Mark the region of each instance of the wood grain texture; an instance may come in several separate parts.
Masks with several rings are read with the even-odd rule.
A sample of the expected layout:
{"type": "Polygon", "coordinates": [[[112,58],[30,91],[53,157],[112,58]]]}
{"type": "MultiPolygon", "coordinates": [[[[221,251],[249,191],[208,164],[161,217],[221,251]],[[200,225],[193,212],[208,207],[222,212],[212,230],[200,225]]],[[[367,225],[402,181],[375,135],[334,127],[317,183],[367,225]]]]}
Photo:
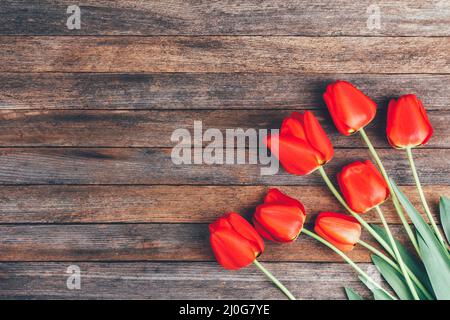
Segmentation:
{"type": "Polygon", "coordinates": [[[325,109],[322,96],[328,83],[341,79],[352,82],[381,106],[385,107],[390,99],[409,93],[415,93],[423,102],[427,110],[448,110],[450,98],[448,87],[450,75],[400,74],[385,75],[373,74],[302,74],[288,73],[278,74],[256,73],[169,73],[116,74],[112,73],[45,73],[41,74],[31,73],[20,74],[14,73],[0,73],[0,109],[145,109],[149,110],[166,109],[316,109],[325,109]]]}
{"type": "MultiPolygon", "coordinates": [[[[0,263],[0,298],[5,299],[286,299],[280,291],[275,287],[253,266],[234,272],[224,270],[214,262],[199,262],[191,263],[181,262],[99,263],[73,262],[81,269],[81,290],[67,290],[66,283],[68,275],[66,271],[70,263],[46,263],[0,263]]],[[[365,297],[368,297],[368,291],[362,286],[352,268],[342,264],[286,263],[266,263],[263,265],[280,279],[298,299],[345,299],[343,286],[350,286],[365,297]]],[[[372,274],[376,272],[373,266],[368,264],[359,264],[362,269],[372,274]]]]}
{"type": "MultiPolygon", "coordinates": [[[[238,212],[250,219],[256,206],[262,202],[263,198],[270,186],[51,186],[3,186],[0,190],[0,223],[124,223],[210,223],[222,213],[233,211],[238,212]]],[[[280,190],[302,201],[308,213],[307,220],[312,222],[319,211],[345,212],[325,186],[280,186],[280,190]]],[[[450,197],[450,186],[425,186],[426,195],[433,212],[438,212],[439,195],[450,197]]],[[[391,223],[399,223],[400,221],[389,200],[382,206],[387,220],[391,223]]],[[[412,186],[401,187],[416,207],[421,208],[416,188],[412,186]]],[[[364,219],[369,222],[380,222],[375,212],[370,211],[364,214],[364,219]]]]}
{"type": "Polygon", "coordinates": [[[277,37],[245,36],[230,36],[192,37],[184,36],[134,37],[130,36],[104,37],[69,36],[59,37],[27,37],[1,36],[0,72],[200,72],[260,72],[345,73],[432,73],[441,74],[450,72],[450,37],[327,37],[299,37],[281,36],[277,37]]]}
{"type": "MultiPolygon", "coordinates": [[[[336,134],[321,97],[328,82],[339,79],[351,81],[378,103],[380,112],[368,131],[391,175],[419,208],[419,202],[404,152],[387,147],[384,134],[385,111],[388,99],[415,92],[424,102],[436,133],[428,145],[414,151],[420,176],[433,211],[437,213],[438,195],[450,196],[450,142],[448,133],[450,90],[450,4],[448,0],[380,0],[381,29],[371,29],[366,25],[372,0],[352,1],[261,0],[201,2],[193,0],[139,1],[86,0],[81,3],[82,30],[67,30],[67,0],[21,1],[3,0],[0,4],[0,186],[0,299],[237,299],[284,299],[283,295],[252,266],[236,272],[224,271],[215,261],[209,245],[208,223],[226,211],[235,210],[249,218],[270,186],[279,186],[283,191],[302,200],[308,211],[308,229],[319,211],[342,211],[316,173],[306,177],[291,176],[282,170],[275,176],[260,176],[260,165],[174,165],[171,159],[171,133],[178,128],[192,129],[193,120],[202,120],[205,128],[278,128],[283,117],[293,110],[314,109],[336,148],[336,156],[325,168],[332,176],[347,162],[370,157],[357,136],[346,138],[336,134]],[[66,268],[73,263],[81,267],[82,290],[68,290],[66,268]]],[[[295,243],[281,246],[269,242],[261,259],[299,299],[345,299],[342,286],[350,286],[367,296],[354,271],[335,254],[304,234],[295,243]]],[[[371,274],[376,273],[367,251],[358,246],[349,255],[371,274]]],[[[390,201],[383,205],[394,234],[402,241],[406,239],[390,201]]],[[[379,223],[374,213],[365,213],[366,221],[379,223]]],[[[362,238],[373,243],[365,231],[362,238]]]]}
{"type": "Polygon", "coordinates": [[[300,35],[320,36],[325,35],[398,35],[407,36],[418,35],[429,36],[450,35],[450,12],[448,1],[378,0],[376,4],[380,10],[381,22],[379,29],[369,28],[367,21],[371,12],[369,6],[374,3],[369,0],[358,1],[357,5],[352,0],[344,0],[333,2],[323,0],[311,2],[306,0],[277,1],[259,0],[206,2],[173,0],[159,1],[118,1],[96,0],[84,1],[80,4],[82,23],[81,30],[70,30],[64,25],[69,15],[65,13],[69,3],[63,0],[25,1],[2,0],[0,10],[4,15],[4,22],[0,27],[0,34],[53,35],[57,34],[128,35],[213,35],[217,34],[300,35]]]}
{"type": "MultiPolygon", "coordinates": [[[[209,232],[207,224],[74,224],[54,225],[45,224],[41,225],[0,225],[0,261],[173,261],[215,261],[209,242],[209,232]]],[[[315,240],[305,235],[300,235],[295,242],[284,245],[267,242],[264,254],[257,258],[262,261],[295,261],[326,262],[342,262],[342,258],[315,240]]],[[[348,255],[356,262],[370,262],[369,252],[361,246],[357,246],[348,255]]],[[[391,225],[391,229],[394,235],[403,241],[406,237],[401,225],[391,225]]],[[[367,233],[363,232],[362,239],[376,245],[367,233]]]]}
{"type": "MultiPolygon", "coordinates": [[[[0,126],[3,130],[0,140],[0,146],[39,147],[37,146],[67,147],[172,147],[178,144],[171,140],[173,132],[178,129],[188,129],[194,142],[194,121],[201,121],[203,132],[210,128],[219,129],[225,138],[227,129],[233,130],[239,128],[244,130],[237,136],[244,139],[248,128],[252,130],[256,139],[258,129],[276,129],[280,128],[283,118],[289,116],[293,110],[259,111],[236,110],[206,111],[93,111],[82,110],[71,111],[0,111],[0,126]]],[[[336,129],[327,109],[314,112],[336,148],[356,147],[361,148],[366,147],[358,134],[348,137],[341,135],[336,129]]],[[[447,133],[447,128],[450,121],[450,113],[445,111],[439,112],[430,111],[428,115],[435,131],[433,137],[425,148],[450,148],[450,137],[447,133]]],[[[378,114],[376,120],[367,127],[367,132],[371,136],[376,147],[388,148],[390,146],[386,138],[386,108],[382,108],[378,114]]],[[[210,139],[202,142],[204,146],[212,143],[210,139]]],[[[191,146],[192,142],[183,145],[191,146]]]]}
{"type": "MultiPolygon", "coordinates": [[[[0,153],[0,184],[147,184],[151,185],[160,184],[177,185],[184,184],[207,185],[320,185],[324,183],[318,173],[301,177],[288,174],[281,169],[278,174],[269,176],[261,176],[261,166],[256,164],[234,165],[217,164],[213,165],[173,164],[171,157],[171,149],[147,148],[1,148],[0,153]]],[[[449,185],[449,175],[450,149],[418,149],[414,151],[416,164],[420,171],[421,180],[424,185],[433,184],[449,185]]],[[[379,154],[392,178],[400,185],[406,185],[413,184],[411,172],[403,151],[390,149],[380,149],[379,154]]],[[[336,151],[335,156],[325,168],[331,175],[344,165],[355,160],[363,160],[370,157],[366,149],[341,149],[336,151]]]]}

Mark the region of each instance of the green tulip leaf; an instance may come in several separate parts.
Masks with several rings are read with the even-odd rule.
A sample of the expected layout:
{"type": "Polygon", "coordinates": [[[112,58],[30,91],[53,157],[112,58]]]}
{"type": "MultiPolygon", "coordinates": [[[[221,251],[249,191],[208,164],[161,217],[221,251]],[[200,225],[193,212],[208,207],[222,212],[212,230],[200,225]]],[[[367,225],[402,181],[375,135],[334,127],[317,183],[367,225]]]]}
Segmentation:
{"type": "Polygon", "coordinates": [[[401,300],[413,300],[413,297],[406,283],[403,275],[401,274],[390,265],[382,259],[375,255],[371,256],[373,262],[378,270],[386,281],[394,291],[401,300]]]}
{"type": "Polygon", "coordinates": [[[447,240],[450,244],[450,199],[445,197],[441,196],[439,205],[440,209],[440,217],[441,223],[447,240]]]}
{"type": "Polygon", "coordinates": [[[400,202],[411,219],[417,231],[417,235],[421,257],[423,262],[437,299],[450,300],[450,260],[447,250],[443,248],[433,231],[420,214],[406,197],[399,189],[391,178],[391,182],[400,202]]]}
{"type": "Polygon", "coordinates": [[[372,293],[375,300],[396,300],[396,299],[384,290],[377,288],[364,277],[363,276],[359,276],[359,278],[372,293]]]}
{"type": "Polygon", "coordinates": [[[361,296],[352,289],[348,287],[344,287],[345,292],[349,300],[364,300],[361,296]]]}
{"type": "MultiPolygon", "coordinates": [[[[404,245],[399,241],[395,239],[396,244],[400,254],[405,264],[408,268],[418,279],[425,287],[429,292],[433,292],[432,286],[427,274],[424,266],[421,261],[408,251],[404,245]]],[[[379,236],[385,241],[389,244],[389,239],[385,229],[375,224],[369,224],[379,236]]]]}
{"type": "Polygon", "coordinates": [[[450,300],[450,264],[448,260],[442,259],[442,255],[433,248],[428,246],[422,236],[418,232],[418,241],[420,252],[435,292],[438,299],[441,300],[450,300]]]}

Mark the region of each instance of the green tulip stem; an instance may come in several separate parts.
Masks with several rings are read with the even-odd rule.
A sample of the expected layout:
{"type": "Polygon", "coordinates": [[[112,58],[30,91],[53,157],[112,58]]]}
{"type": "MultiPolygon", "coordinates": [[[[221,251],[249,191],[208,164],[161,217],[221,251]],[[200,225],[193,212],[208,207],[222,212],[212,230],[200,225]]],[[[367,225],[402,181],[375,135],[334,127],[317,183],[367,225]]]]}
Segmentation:
{"type": "Polygon", "coordinates": [[[290,300],[296,300],[296,299],[284,285],[271,273],[255,259],[253,263],[267,276],[267,278],[271,280],[290,300]]]}
{"type": "MultiPolygon", "coordinates": [[[[370,251],[374,254],[382,259],[392,267],[398,272],[401,274],[401,270],[395,262],[383,253],[371,245],[366,242],[362,240],[359,240],[358,243],[370,251]]],[[[434,298],[420,281],[410,270],[406,265],[407,272],[408,272],[411,278],[411,279],[426,297],[429,300],[433,300],[434,298]]]]}
{"type": "Polygon", "coordinates": [[[448,248],[442,235],[438,228],[432,215],[425,196],[421,183],[419,179],[417,171],[413,157],[411,147],[407,147],[406,150],[408,159],[413,175],[419,194],[422,204],[422,205],[429,220],[436,235],[443,246],[447,251],[449,249],[448,248]]]}
{"type": "Polygon", "coordinates": [[[363,277],[377,288],[383,291],[383,292],[394,300],[398,300],[396,298],[389,293],[384,289],[376,282],[365,272],[356,264],[345,254],[340,250],[332,244],[316,234],[304,228],[301,232],[313,238],[321,243],[331,249],[340,256],[351,266],[363,277]]]}
{"type": "Polygon", "coordinates": [[[374,207],[376,208],[375,209],[378,214],[381,221],[385,229],[389,239],[392,248],[393,248],[395,255],[397,261],[408,286],[415,300],[420,300],[412,282],[408,272],[407,273],[406,267],[401,256],[394,238],[391,232],[387,222],[381,209],[378,205],[374,207]]]}
{"type": "Polygon", "coordinates": [[[391,256],[395,258],[395,255],[393,251],[386,241],[358,214],[351,209],[335,187],[329,178],[322,166],[319,167],[319,171],[324,181],[330,190],[343,207],[371,234],[380,244],[391,256]]]}
{"type": "Polygon", "coordinates": [[[417,241],[411,228],[406,219],[405,215],[404,215],[398,199],[393,189],[391,184],[387,173],[377,153],[370,140],[365,132],[364,128],[360,128],[359,132],[362,138],[368,147],[370,152],[382,174],[388,186],[393,202],[394,206],[401,221],[415,249],[420,257],[420,253],[417,241]]]}

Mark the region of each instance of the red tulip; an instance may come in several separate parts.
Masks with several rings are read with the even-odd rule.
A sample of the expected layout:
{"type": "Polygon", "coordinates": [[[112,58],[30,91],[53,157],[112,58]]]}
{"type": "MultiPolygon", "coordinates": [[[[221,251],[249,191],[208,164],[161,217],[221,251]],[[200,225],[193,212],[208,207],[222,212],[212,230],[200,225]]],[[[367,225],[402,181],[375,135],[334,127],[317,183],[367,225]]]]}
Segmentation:
{"type": "Polygon", "coordinates": [[[333,148],[331,143],[317,120],[312,112],[308,111],[302,114],[294,112],[287,118],[283,121],[279,135],[272,135],[267,138],[266,144],[271,150],[276,155],[287,172],[299,175],[305,175],[310,173],[330,160],[333,155],[333,148]],[[273,142],[274,139],[278,139],[278,144],[273,142]]]}
{"type": "Polygon", "coordinates": [[[258,233],[267,239],[276,242],[290,242],[295,240],[301,232],[306,216],[304,207],[299,201],[284,194],[276,188],[270,189],[264,200],[264,203],[256,208],[256,212],[253,218],[253,222],[258,233]]]}
{"type": "Polygon", "coordinates": [[[246,266],[253,262],[264,250],[264,243],[262,239],[250,223],[237,213],[232,212],[221,217],[213,223],[209,225],[211,246],[217,260],[225,269],[236,270],[246,266]]]}
{"type": "Polygon", "coordinates": [[[389,104],[388,110],[387,127],[387,135],[389,142],[393,147],[398,148],[414,147],[425,144],[429,140],[433,133],[433,129],[429,121],[424,107],[421,101],[413,94],[409,94],[400,97],[398,100],[392,99],[389,104]]]}
{"type": "Polygon", "coordinates": [[[316,220],[314,229],[316,233],[342,251],[345,252],[351,251],[358,242],[361,234],[361,226],[355,218],[343,214],[330,212],[323,212],[318,215],[316,220]]]}
{"type": "Polygon", "coordinates": [[[338,183],[346,201],[352,210],[358,213],[363,213],[380,204],[386,200],[389,196],[389,190],[386,182],[381,174],[371,162],[368,160],[364,162],[357,161],[342,168],[340,172],[337,176],[338,183]]]}
{"type": "Polygon", "coordinates": [[[348,82],[342,81],[336,81],[336,82],[328,85],[326,91],[323,96],[336,127],[341,133],[348,136],[358,131],[372,121],[376,113],[376,103],[360,91],[354,86],[348,82]]]}

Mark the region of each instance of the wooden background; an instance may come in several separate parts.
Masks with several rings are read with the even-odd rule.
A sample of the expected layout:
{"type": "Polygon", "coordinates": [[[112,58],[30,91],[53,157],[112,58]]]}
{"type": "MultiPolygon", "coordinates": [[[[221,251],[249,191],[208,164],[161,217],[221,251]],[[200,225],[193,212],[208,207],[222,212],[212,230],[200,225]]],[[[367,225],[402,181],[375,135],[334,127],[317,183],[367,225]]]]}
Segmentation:
{"type": "MultiPolygon", "coordinates": [[[[226,211],[235,210],[249,216],[268,188],[275,185],[304,202],[311,220],[320,211],[342,210],[330,195],[317,174],[299,178],[282,172],[274,176],[260,176],[258,165],[176,166],[170,160],[172,130],[192,127],[194,120],[202,120],[205,128],[278,128],[282,119],[293,110],[315,110],[335,146],[337,155],[325,169],[331,174],[348,161],[368,158],[368,153],[358,137],[341,137],[333,126],[321,97],[327,83],[337,79],[350,80],[379,103],[378,118],[367,128],[390,173],[417,204],[417,196],[403,151],[390,149],[383,134],[387,99],[406,93],[416,93],[425,104],[436,133],[427,146],[415,151],[420,175],[434,210],[440,194],[450,196],[449,162],[450,40],[450,1],[376,0],[381,10],[381,29],[367,29],[367,9],[374,1],[281,1],[130,1],[76,1],[81,7],[82,30],[67,30],[66,25],[68,1],[1,0],[0,7],[0,298],[139,298],[164,299],[285,298],[253,266],[236,272],[223,271],[214,261],[208,242],[207,224],[226,211]],[[74,264],[81,268],[81,290],[66,289],[67,267],[74,264]]],[[[366,296],[354,272],[333,253],[302,235],[294,244],[281,246],[269,244],[261,260],[300,299],[344,299],[343,285],[350,286],[366,296]]],[[[367,252],[357,247],[350,256],[366,270],[374,272],[367,252]]],[[[390,223],[400,223],[389,204],[386,208],[390,223]]],[[[374,213],[364,215],[369,221],[377,222],[374,213]]],[[[404,236],[395,225],[396,235],[404,236]]]]}

